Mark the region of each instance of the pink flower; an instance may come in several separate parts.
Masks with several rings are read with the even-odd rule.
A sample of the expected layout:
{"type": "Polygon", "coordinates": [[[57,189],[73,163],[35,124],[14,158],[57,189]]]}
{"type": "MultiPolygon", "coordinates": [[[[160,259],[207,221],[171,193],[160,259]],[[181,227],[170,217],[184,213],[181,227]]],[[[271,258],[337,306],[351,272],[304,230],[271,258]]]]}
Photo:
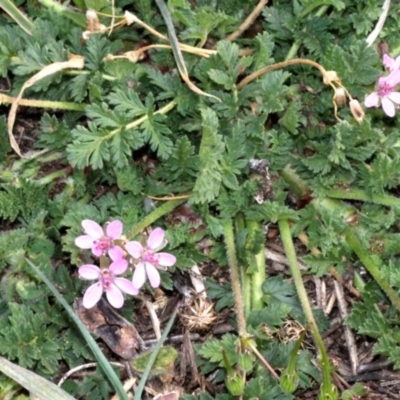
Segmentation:
{"type": "Polygon", "coordinates": [[[139,291],[134,286],[130,280],[114,276],[123,274],[126,270],[128,265],[128,261],[120,256],[124,254],[120,248],[121,252],[117,252],[110,258],[114,259],[108,269],[101,269],[95,265],[87,264],[80,267],[78,271],[81,279],[88,280],[92,280],[97,279],[98,281],[87,289],[83,298],[83,306],[89,309],[96,305],[105,290],[108,301],[114,308],[121,308],[124,302],[124,298],[122,292],[132,295],[137,295],[139,291]]]}
{"type": "Polygon", "coordinates": [[[378,107],[381,102],[384,111],[388,116],[393,117],[396,109],[400,103],[400,92],[394,91],[394,87],[400,83],[400,70],[392,71],[388,76],[378,78],[378,90],[374,92],[367,96],[364,103],[366,107],[378,107]]]}
{"type": "Polygon", "coordinates": [[[108,251],[112,251],[118,246],[114,246],[113,241],[117,239],[121,236],[123,228],[122,222],[118,220],[114,220],[106,225],[106,234],[104,234],[103,228],[99,224],[94,221],[86,219],[82,221],[82,226],[86,235],[79,236],[75,240],[75,245],[83,249],[91,249],[93,254],[98,257],[105,255],[108,251]]]}
{"type": "Polygon", "coordinates": [[[400,56],[395,59],[386,54],[383,57],[383,65],[387,68],[388,68],[390,72],[392,72],[400,69],[400,56]]]}
{"type": "Polygon", "coordinates": [[[125,247],[128,252],[134,259],[138,259],[139,261],[136,266],[132,280],[134,286],[139,289],[142,287],[146,280],[146,276],[147,276],[152,287],[157,288],[160,284],[160,275],[157,268],[162,267],[168,267],[174,265],[176,262],[176,258],[174,255],[167,253],[156,253],[165,245],[164,238],[165,232],[160,228],[155,228],[148,238],[146,247],[143,247],[141,243],[137,241],[133,241],[126,243],[125,247]]]}

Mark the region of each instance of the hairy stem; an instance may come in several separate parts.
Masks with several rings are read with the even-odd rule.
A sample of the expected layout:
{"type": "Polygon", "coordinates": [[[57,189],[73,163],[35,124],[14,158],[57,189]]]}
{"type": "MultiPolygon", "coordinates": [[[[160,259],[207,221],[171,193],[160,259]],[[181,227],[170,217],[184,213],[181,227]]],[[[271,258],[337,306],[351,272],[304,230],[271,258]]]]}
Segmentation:
{"type": "MultiPolygon", "coordinates": [[[[260,310],[263,306],[262,298],[263,294],[261,288],[266,278],[265,265],[265,251],[264,246],[257,254],[253,254],[250,267],[252,271],[251,276],[251,310],[260,310]]],[[[258,230],[262,229],[261,223],[253,220],[247,220],[247,226],[250,239],[253,238],[258,230]]]]}
{"type": "Polygon", "coordinates": [[[235,301],[235,305],[237,316],[238,332],[240,337],[247,336],[247,332],[244,311],[243,301],[240,282],[240,278],[239,271],[236,254],[234,236],[233,225],[230,219],[224,223],[224,233],[227,255],[230,269],[231,277],[231,281],[233,293],[235,301]]]}
{"type": "MultiPolygon", "coordinates": [[[[292,239],[288,220],[284,219],[280,219],[278,222],[281,237],[289,264],[299,299],[309,327],[312,333],[313,337],[318,349],[321,360],[321,364],[323,379],[322,387],[332,395],[334,391],[334,387],[331,381],[331,367],[324,343],[317,327],[302,279],[292,239]]],[[[333,399],[335,397],[329,397],[333,399]]]]}
{"type": "Polygon", "coordinates": [[[156,220],[170,212],[175,208],[187,200],[185,199],[180,199],[178,200],[172,200],[164,203],[159,207],[154,210],[149,214],[141,221],[136,225],[134,226],[132,230],[128,232],[126,236],[128,240],[132,239],[146,228],[156,221],[156,220]]]}

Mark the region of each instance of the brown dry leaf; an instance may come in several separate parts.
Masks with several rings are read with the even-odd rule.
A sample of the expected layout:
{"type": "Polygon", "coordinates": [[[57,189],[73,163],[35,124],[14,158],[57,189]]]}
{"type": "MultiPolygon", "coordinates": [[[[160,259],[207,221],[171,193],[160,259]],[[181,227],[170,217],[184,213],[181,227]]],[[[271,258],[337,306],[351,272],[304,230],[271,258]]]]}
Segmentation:
{"type": "Polygon", "coordinates": [[[178,400],[180,396],[179,392],[177,391],[173,391],[168,393],[162,394],[158,394],[155,398],[154,396],[153,400],[178,400]]]}
{"type": "Polygon", "coordinates": [[[62,70],[67,69],[82,69],[84,65],[84,57],[77,55],[70,55],[70,60],[63,62],[56,62],[52,64],[46,66],[40,71],[25,82],[20,91],[20,92],[13,102],[9,113],[7,125],[8,127],[8,133],[11,146],[14,150],[20,157],[24,157],[20,150],[19,146],[13,135],[13,128],[19,103],[26,88],[33,86],[36,82],[48,76],[56,73],[62,70]]]}
{"type": "Polygon", "coordinates": [[[127,360],[133,359],[137,354],[139,347],[139,335],[135,327],[129,322],[117,313],[106,301],[102,299],[93,307],[89,309],[84,308],[82,304],[82,299],[77,299],[74,303],[74,309],[78,316],[89,331],[101,337],[102,339],[114,353],[127,360]]]}

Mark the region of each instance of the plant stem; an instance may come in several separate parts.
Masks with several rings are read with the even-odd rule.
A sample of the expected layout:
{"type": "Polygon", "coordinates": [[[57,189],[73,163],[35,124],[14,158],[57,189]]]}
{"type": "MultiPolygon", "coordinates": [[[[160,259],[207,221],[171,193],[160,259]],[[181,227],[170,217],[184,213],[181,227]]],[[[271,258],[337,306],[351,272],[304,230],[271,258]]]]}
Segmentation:
{"type": "Polygon", "coordinates": [[[159,207],[154,210],[149,214],[141,221],[136,225],[134,226],[132,230],[128,232],[126,236],[128,240],[130,240],[140,233],[147,227],[149,226],[162,216],[170,212],[179,205],[188,199],[180,199],[178,200],[172,200],[164,203],[159,207]]]}
{"type": "MultiPolygon", "coordinates": [[[[265,265],[265,250],[263,245],[261,250],[256,254],[253,255],[251,265],[252,263],[253,268],[251,268],[251,310],[258,310],[262,309],[263,305],[262,298],[263,294],[261,288],[266,278],[265,265]]],[[[247,226],[250,240],[255,237],[256,232],[262,229],[261,223],[253,220],[247,220],[247,226]]]]}
{"type": "Polygon", "coordinates": [[[232,222],[230,219],[225,221],[224,226],[224,233],[227,255],[230,269],[231,277],[231,281],[234,298],[237,317],[238,331],[240,337],[244,337],[247,336],[246,322],[245,319],[243,301],[240,282],[239,270],[237,262],[235,247],[234,235],[232,222]]]}
{"type": "Polygon", "coordinates": [[[374,259],[368,255],[364,249],[360,240],[354,228],[349,226],[346,231],[346,241],[362,262],[365,267],[375,280],[380,286],[389,298],[398,311],[400,311],[400,298],[396,292],[392,288],[387,280],[382,274],[380,270],[379,263],[374,259]]]}
{"type": "Polygon", "coordinates": [[[321,363],[323,378],[323,387],[328,390],[334,387],[331,381],[331,368],[328,356],[321,336],[318,330],[307,295],[302,279],[301,273],[299,268],[290,230],[289,222],[285,219],[280,219],[278,222],[280,233],[293,278],[296,288],[298,296],[308,324],[318,348],[321,359],[321,363]]]}
{"type": "Polygon", "coordinates": [[[357,200],[379,204],[391,207],[400,207],[400,199],[394,196],[389,195],[385,194],[381,195],[375,194],[368,194],[364,191],[360,189],[333,189],[327,192],[327,196],[338,199],[357,200]]]}
{"type": "MultiPolygon", "coordinates": [[[[83,111],[85,110],[85,105],[76,103],[68,102],[50,101],[21,99],[18,103],[20,105],[32,107],[49,108],[64,110],[83,111]]],[[[2,94],[0,94],[0,104],[6,103],[7,104],[11,104],[16,100],[13,97],[2,94]]]]}

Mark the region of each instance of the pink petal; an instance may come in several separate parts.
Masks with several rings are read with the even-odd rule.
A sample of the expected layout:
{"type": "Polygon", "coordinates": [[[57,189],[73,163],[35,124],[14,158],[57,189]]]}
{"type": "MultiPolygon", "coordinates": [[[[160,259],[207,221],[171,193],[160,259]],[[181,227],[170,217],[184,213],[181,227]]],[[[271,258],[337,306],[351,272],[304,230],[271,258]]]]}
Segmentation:
{"type": "Polygon", "coordinates": [[[85,308],[91,308],[95,305],[97,304],[101,297],[103,292],[103,288],[100,282],[97,282],[89,287],[86,291],[83,298],[83,303],[82,303],[85,308]]]}
{"type": "Polygon", "coordinates": [[[176,262],[176,257],[173,255],[169,253],[157,253],[159,265],[167,267],[174,265],[176,262]]]}
{"type": "Polygon", "coordinates": [[[91,250],[92,250],[92,254],[96,256],[96,257],[100,257],[100,256],[104,255],[105,251],[101,247],[97,245],[98,246],[93,246],[91,250]]]}
{"type": "Polygon", "coordinates": [[[391,93],[387,96],[392,102],[393,102],[397,104],[400,104],[400,92],[393,92],[391,93]]]}
{"type": "Polygon", "coordinates": [[[108,253],[110,257],[113,261],[116,261],[121,259],[125,256],[124,252],[121,247],[117,246],[113,246],[109,249],[108,253]]]}
{"type": "Polygon", "coordinates": [[[147,241],[147,245],[150,249],[154,250],[158,249],[162,245],[164,241],[164,237],[165,233],[163,229],[159,228],[155,228],[151,233],[147,241]]]}
{"type": "Polygon", "coordinates": [[[94,221],[90,220],[83,220],[82,222],[82,226],[84,229],[85,233],[93,238],[97,239],[101,239],[104,235],[104,234],[103,230],[99,224],[94,221]]]}
{"type": "Polygon", "coordinates": [[[134,296],[138,294],[140,292],[139,291],[133,284],[130,280],[123,278],[115,278],[114,281],[115,284],[121,291],[134,296]]]}
{"type": "Polygon", "coordinates": [[[136,267],[133,275],[132,282],[133,286],[138,289],[140,289],[143,285],[145,283],[146,277],[145,268],[143,263],[141,261],[136,267]]]}
{"type": "Polygon", "coordinates": [[[389,117],[393,117],[395,114],[395,106],[393,102],[387,97],[383,97],[382,100],[382,107],[384,111],[389,117]]]}
{"type": "Polygon", "coordinates": [[[393,87],[400,83],[400,71],[398,70],[393,70],[386,78],[386,84],[391,85],[389,86],[393,87]]]}
{"type": "Polygon", "coordinates": [[[93,237],[87,235],[83,235],[78,237],[75,239],[75,245],[80,248],[83,249],[88,249],[92,248],[94,241],[93,237]]]}
{"type": "Polygon", "coordinates": [[[146,268],[146,272],[150,283],[153,288],[155,288],[159,287],[160,283],[160,275],[156,268],[150,263],[146,262],[145,264],[146,268]]]}
{"type": "Polygon", "coordinates": [[[122,222],[118,220],[115,220],[106,225],[106,232],[108,237],[113,240],[118,239],[121,235],[123,230],[123,226],[122,222]]]}
{"type": "Polygon", "coordinates": [[[106,295],[109,302],[114,308],[120,308],[123,306],[124,300],[121,290],[114,284],[111,284],[106,292],[106,295]]]}
{"type": "Polygon", "coordinates": [[[365,106],[368,107],[378,107],[380,98],[377,92],[373,92],[367,96],[364,102],[365,106]]]}
{"type": "Polygon", "coordinates": [[[80,266],[78,270],[78,271],[80,278],[86,280],[90,280],[99,279],[102,275],[101,271],[97,266],[89,264],[88,264],[80,266]]]}
{"type": "Polygon", "coordinates": [[[109,271],[114,274],[117,275],[123,274],[126,270],[128,266],[128,261],[125,259],[121,259],[111,263],[109,267],[109,271]]]}
{"type": "Polygon", "coordinates": [[[387,54],[384,54],[383,57],[383,64],[386,68],[390,69],[392,66],[395,60],[387,54]]]}
{"type": "Polygon", "coordinates": [[[137,259],[139,259],[142,255],[143,251],[143,247],[140,242],[136,241],[133,241],[126,243],[125,247],[129,254],[133,257],[137,259]]]}

